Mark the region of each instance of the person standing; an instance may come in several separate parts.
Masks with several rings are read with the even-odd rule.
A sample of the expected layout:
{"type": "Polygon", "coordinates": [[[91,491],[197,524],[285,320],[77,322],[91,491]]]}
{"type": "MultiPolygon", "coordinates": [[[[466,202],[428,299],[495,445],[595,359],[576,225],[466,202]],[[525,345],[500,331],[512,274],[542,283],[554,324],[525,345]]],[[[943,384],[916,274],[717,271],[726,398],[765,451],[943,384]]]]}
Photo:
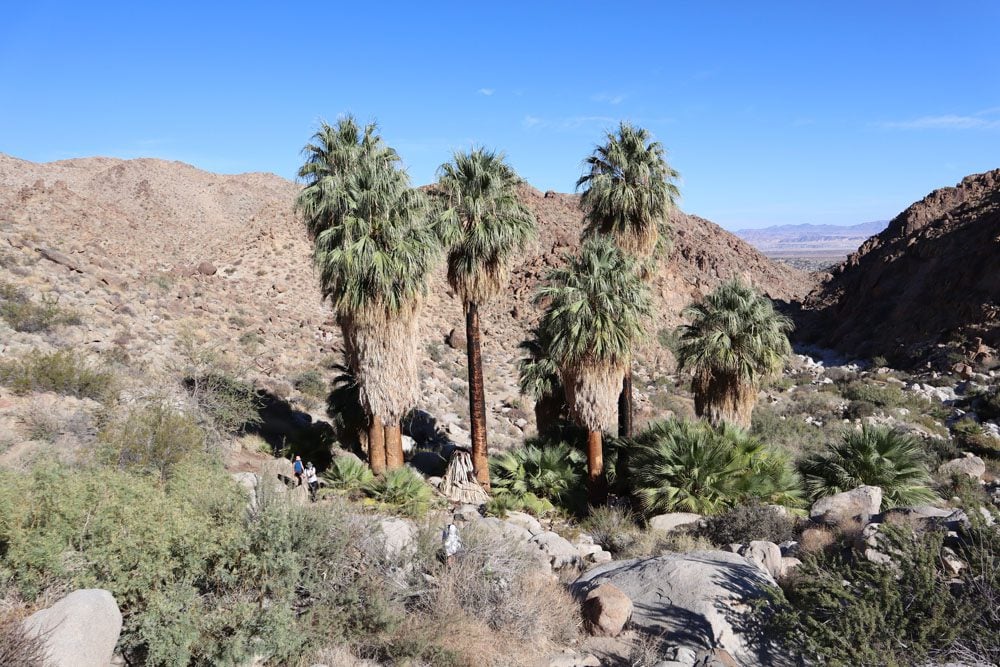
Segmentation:
{"type": "Polygon", "coordinates": [[[308,487],[311,501],[315,502],[319,485],[317,475],[316,469],[311,462],[306,464],[304,473],[308,487]]]}
{"type": "Polygon", "coordinates": [[[302,461],[300,456],[296,455],[294,459],[293,465],[293,469],[294,475],[297,481],[297,487],[302,485],[304,469],[302,461]]]}

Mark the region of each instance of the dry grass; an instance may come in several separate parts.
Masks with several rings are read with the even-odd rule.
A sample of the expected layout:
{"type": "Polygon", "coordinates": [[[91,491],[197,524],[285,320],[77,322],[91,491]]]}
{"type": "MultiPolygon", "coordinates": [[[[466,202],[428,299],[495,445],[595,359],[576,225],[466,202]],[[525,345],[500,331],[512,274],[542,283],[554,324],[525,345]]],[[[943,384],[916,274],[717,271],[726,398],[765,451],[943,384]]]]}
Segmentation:
{"type": "Polygon", "coordinates": [[[41,667],[45,664],[46,654],[43,643],[40,638],[28,635],[24,630],[19,618],[12,615],[0,617],[0,665],[7,667],[41,667]]]}
{"type": "Polygon", "coordinates": [[[810,527],[803,531],[799,538],[799,549],[806,554],[818,554],[829,551],[837,541],[837,535],[834,530],[824,527],[810,527]]]}

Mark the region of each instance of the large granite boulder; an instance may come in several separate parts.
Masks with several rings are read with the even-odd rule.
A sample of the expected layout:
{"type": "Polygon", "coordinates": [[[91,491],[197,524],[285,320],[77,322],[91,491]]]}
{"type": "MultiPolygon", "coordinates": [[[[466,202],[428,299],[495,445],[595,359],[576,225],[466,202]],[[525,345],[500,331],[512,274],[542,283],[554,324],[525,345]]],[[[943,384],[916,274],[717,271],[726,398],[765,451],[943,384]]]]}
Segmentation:
{"type": "Polygon", "coordinates": [[[579,577],[573,585],[574,594],[583,599],[600,586],[610,583],[623,592],[633,603],[631,627],[660,638],[664,646],[678,654],[691,655],[714,648],[725,649],[743,665],[766,664],[765,643],[750,622],[750,600],[763,597],[776,585],[775,580],[764,570],[740,555],[718,551],[696,551],[688,553],[668,554],[653,558],[616,561],[593,568],[579,577]]]}
{"type": "Polygon", "coordinates": [[[23,626],[28,636],[38,636],[42,638],[46,658],[46,667],[109,667],[122,627],[122,616],[115,600],[110,592],[100,589],[83,589],[72,592],[48,608],[35,613],[23,620],[23,626]]]}
{"type": "Polygon", "coordinates": [[[874,486],[861,486],[854,489],[822,498],[815,502],[810,511],[810,518],[813,522],[835,525],[848,521],[856,521],[862,525],[866,524],[870,517],[879,513],[883,494],[881,488],[874,486]]]}

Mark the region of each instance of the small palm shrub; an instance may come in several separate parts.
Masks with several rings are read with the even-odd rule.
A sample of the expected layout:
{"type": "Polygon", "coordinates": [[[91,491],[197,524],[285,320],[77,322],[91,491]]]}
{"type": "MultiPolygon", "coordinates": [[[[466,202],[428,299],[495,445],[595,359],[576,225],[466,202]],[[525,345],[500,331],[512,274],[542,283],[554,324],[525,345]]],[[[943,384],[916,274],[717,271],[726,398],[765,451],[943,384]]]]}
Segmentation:
{"type": "Polygon", "coordinates": [[[353,456],[340,456],[333,459],[330,468],[323,473],[323,478],[329,487],[345,491],[349,493],[355,493],[361,491],[364,487],[372,482],[374,477],[369,467],[361,460],[353,456]]]}
{"type": "Polygon", "coordinates": [[[746,544],[755,540],[764,540],[779,544],[794,538],[795,521],[782,511],[772,506],[763,505],[755,501],[737,505],[718,515],[709,518],[700,533],[720,547],[735,543],[746,544]]]}
{"type": "Polygon", "coordinates": [[[669,420],[653,424],[632,441],[629,466],[633,494],[641,511],[648,515],[662,512],[687,511],[705,514],[715,514],[751,498],[796,508],[804,503],[800,479],[785,457],[739,429],[726,424],[716,428],[706,423],[669,420]]]}
{"type": "Polygon", "coordinates": [[[846,430],[840,443],[830,446],[827,451],[808,457],[799,464],[810,497],[814,499],[847,491],[862,485],[880,486],[883,492],[883,508],[931,502],[936,496],[930,487],[932,480],[926,464],[926,455],[919,441],[912,436],[883,427],[866,426],[859,430],[846,430]]]}
{"type": "Polygon", "coordinates": [[[181,412],[162,402],[131,408],[122,419],[109,423],[98,433],[97,444],[100,458],[106,463],[122,469],[127,469],[154,472],[165,478],[169,475],[173,468],[194,454],[204,451],[206,443],[206,434],[191,415],[181,412]]]}
{"type": "Polygon", "coordinates": [[[530,494],[564,507],[574,506],[579,500],[583,491],[583,484],[586,461],[585,456],[578,450],[564,443],[547,444],[537,442],[491,457],[490,468],[493,492],[498,495],[508,494],[519,500],[530,494]]]}
{"type": "Polygon", "coordinates": [[[23,357],[0,365],[0,383],[9,386],[15,393],[22,394],[49,391],[64,395],[101,401],[111,399],[114,390],[115,378],[111,372],[95,366],[84,357],[70,350],[62,350],[49,353],[33,350],[23,357]]]}
{"type": "Polygon", "coordinates": [[[373,478],[362,487],[365,493],[378,502],[388,505],[405,514],[416,516],[422,515],[427,509],[433,497],[432,489],[419,474],[407,467],[402,467],[388,472],[382,476],[373,478]]]}

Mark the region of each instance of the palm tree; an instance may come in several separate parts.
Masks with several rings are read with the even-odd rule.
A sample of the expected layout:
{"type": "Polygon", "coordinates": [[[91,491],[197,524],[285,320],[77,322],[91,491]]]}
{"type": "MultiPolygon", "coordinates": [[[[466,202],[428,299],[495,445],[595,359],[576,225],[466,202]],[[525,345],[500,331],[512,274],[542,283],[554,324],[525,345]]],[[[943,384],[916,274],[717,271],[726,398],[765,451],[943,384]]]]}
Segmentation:
{"type": "Polygon", "coordinates": [[[344,335],[347,360],[358,381],[359,396],[369,420],[369,460],[375,473],[403,465],[400,419],[416,402],[416,322],[429,275],[440,246],[429,222],[426,196],[410,187],[407,175],[399,167],[396,153],[382,144],[371,124],[359,135],[352,119],[342,119],[336,128],[322,127],[306,150],[309,157],[302,171],[308,183],[297,204],[315,238],[314,253],[324,297],[329,298],[344,335]]]}
{"type": "Polygon", "coordinates": [[[549,284],[539,290],[537,300],[549,302],[539,327],[547,338],[549,355],[558,368],[568,403],[575,419],[588,430],[588,483],[592,505],[602,504],[606,498],[602,432],[610,428],[614,421],[622,377],[631,360],[634,346],[643,333],[642,320],[650,314],[649,288],[638,277],[635,260],[627,256],[607,238],[594,238],[584,242],[579,257],[566,257],[567,266],[549,272],[549,284]]]}
{"type": "Polygon", "coordinates": [[[479,148],[466,153],[456,152],[452,161],[439,167],[437,188],[441,209],[437,218],[438,232],[450,249],[448,256],[448,281],[462,300],[466,315],[467,348],[473,469],[480,484],[488,490],[490,484],[479,309],[507,286],[510,264],[535,232],[535,218],[517,195],[521,180],[505,160],[503,154],[479,148]]]}
{"type": "Polygon", "coordinates": [[[539,435],[551,434],[555,432],[566,414],[565,395],[559,375],[559,368],[553,361],[548,351],[548,341],[544,331],[537,327],[530,331],[529,336],[519,344],[519,348],[527,354],[518,361],[518,381],[520,393],[535,400],[535,410],[536,422],[539,435]]]}
{"type": "Polygon", "coordinates": [[[735,278],[722,285],[700,302],[690,304],[682,313],[691,322],[678,328],[679,341],[677,356],[679,371],[691,370],[696,415],[708,418],[715,425],[725,421],[748,428],[761,381],[783,369],[785,359],[792,351],[786,334],[792,329],[791,320],[775,311],[772,302],[735,278]]]}
{"type": "Polygon", "coordinates": [[[633,440],[634,453],[630,463],[633,492],[640,507],[646,514],[679,511],[714,514],[750,499],[793,507],[801,507],[803,500],[801,481],[786,458],[743,431],[728,424],[717,427],[701,422],[669,420],[652,424],[633,440]]]}
{"type": "MultiPolygon", "coordinates": [[[[583,188],[580,204],[585,216],[584,238],[599,235],[611,237],[622,250],[638,258],[642,276],[648,279],[651,269],[649,263],[659,249],[665,248],[668,217],[679,193],[674,181],[679,174],[666,163],[666,151],[660,143],[652,141],[649,132],[623,121],[615,132],[607,132],[605,145],[597,147],[585,161],[586,173],[576,182],[577,189],[583,188]]],[[[633,431],[632,416],[633,409],[631,369],[627,367],[618,404],[619,437],[631,437],[633,431]]],[[[624,466],[627,460],[624,456],[621,461],[624,466]]]]}
{"type": "Polygon", "coordinates": [[[850,490],[862,485],[880,486],[886,508],[930,502],[937,497],[929,487],[932,482],[926,463],[924,449],[915,437],[884,427],[865,426],[861,429],[845,431],[841,443],[831,446],[829,450],[809,457],[800,464],[807,488],[813,499],[850,490]]]}

